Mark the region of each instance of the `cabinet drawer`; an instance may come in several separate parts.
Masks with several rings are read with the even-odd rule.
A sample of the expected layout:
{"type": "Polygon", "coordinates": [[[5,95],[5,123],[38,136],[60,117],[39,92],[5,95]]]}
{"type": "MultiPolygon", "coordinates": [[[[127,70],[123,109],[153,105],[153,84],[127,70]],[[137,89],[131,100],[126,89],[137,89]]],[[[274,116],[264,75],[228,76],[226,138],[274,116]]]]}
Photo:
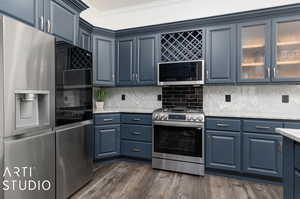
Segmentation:
{"type": "Polygon", "coordinates": [[[243,131],[249,132],[253,132],[258,133],[256,132],[267,133],[273,133],[278,134],[275,132],[275,128],[281,128],[283,127],[283,123],[281,122],[268,121],[252,120],[244,120],[243,127],[243,131]]]}
{"type": "Polygon", "coordinates": [[[300,129],[300,123],[294,122],[284,122],[284,128],[289,128],[300,129]]]}
{"type": "Polygon", "coordinates": [[[95,120],[95,124],[98,125],[115,124],[119,124],[120,122],[120,114],[98,114],[94,116],[95,120]]]}
{"type": "Polygon", "coordinates": [[[121,114],[121,122],[127,124],[144,124],[148,125],[152,124],[152,116],[150,113],[149,115],[143,114],[121,114]]]}
{"type": "Polygon", "coordinates": [[[148,159],[151,159],[152,144],[148,143],[137,142],[133,141],[123,141],[125,140],[121,141],[121,154],[126,156],[133,157],[148,159]]]}
{"type": "Polygon", "coordinates": [[[121,126],[121,137],[122,139],[126,139],[138,141],[143,141],[152,142],[152,126],[136,125],[130,125],[124,124],[122,125],[121,126]]]}
{"type": "Polygon", "coordinates": [[[295,196],[294,198],[296,199],[300,199],[300,187],[299,189],[300,185],[300,172],[296,170],[295,173],[295,177],[294,181],[295,179],[294,183],[295,182],[294,186],[295,196]]]}
{"type": "Polygon", "coordinates": [[[241,127],[241,122],[240,120],[230,119],[224,119],[212,118],[208,118],[206,121],[206,129],[217,130],[234,131],[240,131],[241,127]]]}
{"type": "Polygon", "coordinates": [[[298,144],[295,144],[295,166],[299,171],[300,169],[300,144],[296,143],[298,144]]]}

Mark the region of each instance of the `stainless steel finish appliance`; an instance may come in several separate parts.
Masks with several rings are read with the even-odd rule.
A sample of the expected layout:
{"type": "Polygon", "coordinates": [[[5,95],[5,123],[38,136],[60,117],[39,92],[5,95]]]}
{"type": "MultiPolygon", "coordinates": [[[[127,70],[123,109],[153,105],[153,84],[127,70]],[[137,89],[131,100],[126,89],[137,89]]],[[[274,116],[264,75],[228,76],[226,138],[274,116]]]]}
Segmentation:
{"type": "Polygon", "coordinates": [[[157,76],[158,81],[158,85],[164,86],[169,85],[197,85],[204,84],[204,60],[194,60],[192,61],[168,62],[158,63],[157,76]]]}
{"type": "Polygon", "coordinates": [[[92,96],[92,53],[80,48],[64,42],[56,42],[56,108],[55,106],[56,118],[56,180],[57,186],[56,199],[63,199],[67,198],[93,178],[93,140],[92,138],[93,132],[92,96]]]}
{"type": "Polygon", "coordinates": [[[1,143],[0,141],[1,174],[4,174],[3,180],[7,181],[9,189],[1,192],[0,198],[13,199],[25,199],[40,198],[51,199],[55,198],[55,144],[54,121],[54,106],[55,100],[54,96],[55,42],[55,38],[50,35],[5,16],[0,16],[0,121],[1,143]],[[46,180],[50,182],[50,190],[34,188],[30,191],[28,184],[23,191],[20,186],[11,187],[13,180],[16,180],[16,184],[22,183],[22,189],[26,181],[42,182],[46,180]],[[14,171],[18,167],[21,171],[21,168],[31,168],[32,173],[20,172],[19,175],[13,172],[10,176],[6,170],[14,171]]]}
{"type": "Polygon", "coordinates": [[[153,136],[152,159],[152,167],[155,168],[175,171],[197,175],[204,175],[204,116],[201,110],[185,109],[159,109],[153,112],[153,136]]]}

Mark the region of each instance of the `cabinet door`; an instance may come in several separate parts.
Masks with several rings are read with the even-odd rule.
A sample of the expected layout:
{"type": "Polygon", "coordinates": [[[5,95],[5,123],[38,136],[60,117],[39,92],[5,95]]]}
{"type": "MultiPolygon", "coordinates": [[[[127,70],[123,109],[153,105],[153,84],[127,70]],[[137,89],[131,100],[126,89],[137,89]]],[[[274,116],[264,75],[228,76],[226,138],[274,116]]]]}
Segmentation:
{"type": "Polygon", "coordinates": [[[278,18],[273,20],[273,33],[272,31],[273,39],[273,46],[272,50],[273,54],[272,56],[273,76],[273,81],[300,81],[300,16],[295,16],[291,17],[278,18]]]}
{"type": "Polygon", "coordinates": [[[241,139],[240,132],[214,131],[206,131],[207,134],[206,139],[206,166],[210,168],[214,168],[219,169],[235,171],[240,171],[241,167],[240,161],[241,139]]]}
{"type": "Polygon", "coordinates": [[[238,60],[238,78],[239,82],[266,82],[270,81],[270,70],[271,50],[270,46],[271,40],[271,21],[259,21],[257,22],[238,24],[238,52],[237,56],[238,60]]]}
{"type": "Polygon", "coordinates": [[[51,29],[51,33],[58,37],[58,39],[61,39],[74,44],[77,44],[78,32],[79,17],[79,13],[73,9],[64,2],[60,0],[51,0],[50,5],[50,17],[52,26],[51,29]]]}
{"type": "Polygon", "coordinates": [[[283,162],[282,155],[282,136],[276,135],[266,135],[251,133],[244,133],[244,155],[243,153],[244,161],[243,159],[244,167],[244,172],[249,173],[268,176],[277,177],[282,177],[282,160],[283,162]]]}
{"type": "Polygon", "coordinates": [[[206,53],[206,76],[207,83],[234,83],[236,79],[236,37],[236,25],[229,25],[227,26],[223,26],[211,27],[207,28],[206,53]]]}
{"type": "Polygon", "coordinates": [[[43,0],[0,0],[0,12],[4,13],[15,18],[24,22],[32,26],[42,29],[42,24],[44,20],[43,18],[42,20],[43,12],[43,0]]]}
{"type": "Polygon", "coordinates": [[[136,58],[135,51],[135,46],[136,41],[135,38],[125,38],[117,41],[117,66],[118,84],[122,86],[131,85],[135,85],[136,83],[135,65],[135,56],[136,58]]]}
{"type": "Polygon", "coordinates": [[[94,84],[99,85],[107,86],[111,86],[115,85],[115,40],[110,38],[94,35],[93,36],[93,66],[94,70],[93,74],[94,78],[94,84]]]}
{"type": "Polygon", "coordinates": [[[88,31],[80,27],[79,30],[79,39],[78,43],[80,47],[89,51],[93,50],[91,48],[91,33],[88,31]]]}
{"type": "Polygon", "coordinates": [[[136,71],[138,75],[137,78],[137,84],[140,85],[155,85],[156,81],[155,82],[156,78],[157,56],[157,36],[155,35],[149,35],[147,36],[142,36],[137,38],[137,71],[136,71]]]}
{"type": "Polygon", "coordinates": [[[115,156],[120,154],[120,126],[118,125],[113,125],[111,126],[107,126],[95,127],[95,158],[98,159],[102,158],[107,157],[115,156]]]}

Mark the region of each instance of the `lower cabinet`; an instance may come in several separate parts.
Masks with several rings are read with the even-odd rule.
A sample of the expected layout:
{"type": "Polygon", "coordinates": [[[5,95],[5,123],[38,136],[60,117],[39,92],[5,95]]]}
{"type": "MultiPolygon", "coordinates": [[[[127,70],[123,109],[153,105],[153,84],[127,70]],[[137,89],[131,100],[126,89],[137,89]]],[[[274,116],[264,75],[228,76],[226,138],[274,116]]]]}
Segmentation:
{"type": "Polygon", "coordinates": [[[121,143],[121,154],[125,156],[132,157],[134,157],[146,159],[151,159],[152,151],[152,144],[150,143],[138,142],[134,141],[122,140],[121,143]]]}
{"type": "Polygon", "coordinates": [[[206,166],[210,168],[222,169],[236,171],[240,171],[241,167],[240,155],[241,147],[241,132],[213,131],[209,130],[211,131],[206,131],[207,135],[206,140],[206,166]]]}
{"type": "Polygon", "coordinates": [[[243,170],[245,173],[249,173],[267,176],[282,177],[282,166],[283,162],[282,151],[282,136],[278,135],[267,135],[251,133],[244,133],[243,138],[243,170]]]}
{"type": "Polygon", "coordinates": [[[106,126],[96,126],[95,129],[95,159],[100,159],[102,158],[116,156],[120,154],[120,125],[108,125],[106,126]]]}

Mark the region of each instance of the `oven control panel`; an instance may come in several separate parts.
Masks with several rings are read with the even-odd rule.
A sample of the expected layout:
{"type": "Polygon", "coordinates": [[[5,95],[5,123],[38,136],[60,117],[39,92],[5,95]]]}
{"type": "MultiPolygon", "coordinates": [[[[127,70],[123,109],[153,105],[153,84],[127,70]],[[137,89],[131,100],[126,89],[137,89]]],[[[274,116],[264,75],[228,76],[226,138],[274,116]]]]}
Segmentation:
{"type": "Polygon", "coordinates": [[[158,111],[153,113],[153,120],[158,121],[173,121],[190,122],[204,122],[204,115],[200,113],[177,113],[163,112],[158,111]]]}

